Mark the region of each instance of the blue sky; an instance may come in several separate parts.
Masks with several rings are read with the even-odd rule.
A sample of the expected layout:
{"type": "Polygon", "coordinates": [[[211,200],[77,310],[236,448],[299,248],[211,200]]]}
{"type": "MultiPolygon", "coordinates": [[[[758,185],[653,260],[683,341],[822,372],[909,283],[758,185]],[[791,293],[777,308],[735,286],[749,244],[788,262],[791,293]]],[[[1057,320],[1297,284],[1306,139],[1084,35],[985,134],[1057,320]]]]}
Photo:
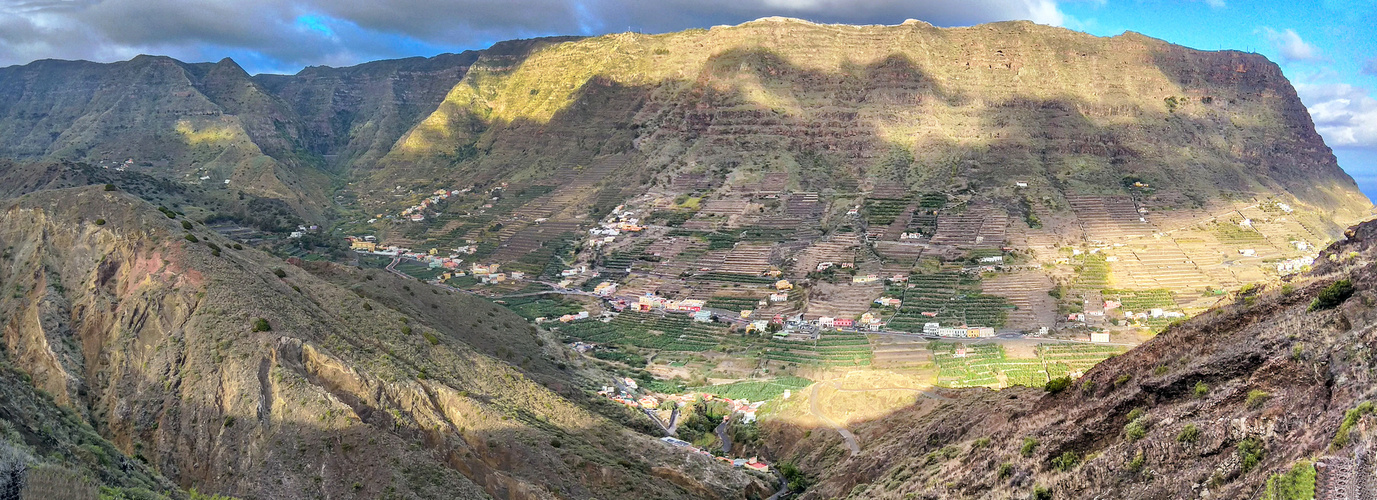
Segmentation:
{"type": "Polygon", "coordinates": [[[786,16],[833,23],[896,24],[913,17],[940,26],[960,26],[1020,18],[1111,37],[1129,30],[1205,50],[1231,49],[1258,52],[1277,62],[1292,81],[1338,160],[1370,197],[1377,198],[1377,27],[1377,0],[1261,0],[586,0],[0,0],[0,66],[50,58],[116,61],[142,53],[168,55],[189,61],[213,61],[230,56],[251,72],[294,72],[308,65],[348,65],[375,59],[423,55],[485,47],[499,40],[561,34],[592,35],[633,30],[652,33],[743,22],[766,16],[786,16]]]}

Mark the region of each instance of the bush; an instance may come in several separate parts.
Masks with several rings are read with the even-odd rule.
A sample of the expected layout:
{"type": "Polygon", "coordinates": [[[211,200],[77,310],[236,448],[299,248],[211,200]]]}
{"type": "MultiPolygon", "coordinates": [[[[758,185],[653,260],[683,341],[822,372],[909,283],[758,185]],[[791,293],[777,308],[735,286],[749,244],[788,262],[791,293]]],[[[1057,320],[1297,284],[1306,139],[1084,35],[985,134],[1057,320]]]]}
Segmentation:
{"type": "Polygon", "coordinates": [[[1262,442],[1256,438],[1248,438],[1239,442],[1237,446],[1237,451],[1239,455],[1241,471],[1247,473],[1258,465],[1265,456],[1265,450],[1262,442]]]}
{"type": "Polygon", "coordinates": [[[114,191],[117,189],[115,185],[108,183],[104,185],[104,191],[114,191]]]}
{"type": "Polygon", "coordinates": [[[1246,406],[1250,409],[1256,410],[1264,406],[1271,396],[1268,392],[1256,389],[1249,391],[1246,402],[1246,406]]]}
{"type": "Polygon", "coordinates": [[[1041,486],[1035,486],[1032,496],[1033,500],[1050,500],[1053,498],[1052,491],[1048,488],[1041,486]]]}
{"type": "Polygon", "coordinates": [[[189,234],[184,235],[184,239],[192,243],[196,243],[200,241],[199,240],[195,235],[191,234],[187,233],[189,234]]]}
{"type": "Polygon", "coordinates": [[[181,226],[182,226],[184,230],[191,230],[193,226],[192,225],[189,221],[185,220],[181,221],[181,226]]]}
{"type": "Polygon", "coordinates": [[[1274,474],[1267,480],[1261,500],[1308,500],[1316,498],[1316,469],[1313,463],[1307,460],[1300,460],[1288,472],[1281,474],[1274,474]]]}
{"type": "Polygon", "coordinates": [[[243,246],[242,245],[238,243],[235,243],[232,245],[235,250],[243,250],[243,246]]]}
{"type": "Polygon", "coordinates": [[[976,450],[985,448],[989,446],[990,442],[990,438],[986,437],[981,437],[974,441],[970,448],[972,450],[976,450]]]}
{"type": "Polygon", "coordinates": [[[1198,398],[1202,398],[1206,396],[1211,388],[1207,384],[1202,381],[1198,381],[1196,385],[1194,386],[1193,391],[1194,396],[1198,398]]]}
{"type": "Polygon", "coordinates": [[[1168,366],[1164,365],[1158,365],[1153,371],[1154,375],[1159,376],[1166,374],[1169,370],[1168,366]]]}
{"type": "Polygon", "coordinates": [[[1344,447],[1348,444],[1351,430],[1363,416],[1374,413],[1374,407],[1373,403],[1369,401],[1365,401],[1354,408],[1347,411],[1343,420],[1331,443],[1331,448],[1336,449],[1344,447]]]}
{"type": "Polygon", "coordinates": [[[1129,374],[1123,374],[1114,381],[1114,384],[1116,387],[1125,384],[1131,380],[1132,376],[1129,374]]]}
{"type": "Polygon", "coordinates": [[[1176,440],[1181,443],[1194,443],[1199,439],[1200,431],[1196,425],[1192,424],[1186,424],[1176,436],[1176,440]]]}
{"type": "Polygon", "coordinates": [[[1023,457],[1031,457],[1034,453],[1039,443],[1037,439],[1030,437],[1025,437],[1022,445],[1020,449],[1020,452],[1023,457]]]}
{"type": "Polygon", "coordinates": [[[1146,460],[1144,450],[1140,449],[1136,451],[1133,459],[1127,464],[1127,469],[1134,472],[1138,472],[1145,466],[1146,460]]]}
{"type": "Polygon", "coordinates": [[[1142,419],[1138,419],[1130,422],[1124,428],[1125,437],[1131,442],[1133,442],[1143,438],[1146,434],[1147,428],[1146,422],[1142,419]]]}
{"type": "Polygon", "coordinates": [[[1135,408],[1131,410],[1127,416],[1128,420],[1132,421],[1137,420],[1145,416],[1146,412],[1145,408],[1135,408]]]}
{"type": "Polygon", "coordinates": [[[280,278],[285,278],[286,276],[286,272],[281,268],[276,268],[272,271],[274,275],[280,278]]]}
{"type": "Polygon", "coordinates": [[[104,225],[106,224],[106,220],[102,218],[100,218],[95,220],[95,224],[99,226],[104,225]]]}
{"type": "Polygon", "coordinates": [[[422,334],[425,339],[432,345],[437,345],[440,343],[440,339],[432,333],[427,331],[423,331],[422,334]]]}
{"type": "Polygon", "coordinates": [[[255,332],[264,332],[271,331],[272,327],[266,319],[262,318],[257,318],[254,323],[252,331],[255,332]]]}
{"type": "Polygon", "coordinates": [[[1344,279],[1335,282],[1328,286],[1320,292],[1309,307],[1308,311],[1315,311],[1333,308],[1341,304],[1349,298],[1353,293],[1354,289],[1350,280],[1344,279]]]}
{"type": "Polygon", "coordinates": [[[1052,467],[1056,470],[1064,472],[1074,469],[1080,462],[1080,456],[1072,451],[1066,451],[1061,455],[1052,459],[1052,467]]]}
{"type": "Polygon", "coordinates": [[[410,335],[414,332],[410,326],[402,326],[401,328],[401,332],[405,335],[410,335]]]}
{"type": "Polygon", "coordinates": [[[1000,465],[998,469],[997,476],[1000,479],[1004,479],[1010,477],[1012,474],[1013,467],[1011,463],[1005,462],[1000,465]]]}
{"type": "Polygon", "coordinates": [[[1045,390],[1050,393],[1059,393],[1071,386],[1072,380],[1070,376],[1063,376],[1049,380],[1045,385],[1045,390]]]}

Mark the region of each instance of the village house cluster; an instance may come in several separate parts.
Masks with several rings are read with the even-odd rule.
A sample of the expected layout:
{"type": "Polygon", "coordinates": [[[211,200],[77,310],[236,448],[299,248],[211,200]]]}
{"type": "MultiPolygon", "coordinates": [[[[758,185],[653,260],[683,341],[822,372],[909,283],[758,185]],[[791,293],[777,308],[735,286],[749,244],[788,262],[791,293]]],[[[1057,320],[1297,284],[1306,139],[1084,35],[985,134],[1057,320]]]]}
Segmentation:
{"type": "Polygon", "coordinates": [[[426,219],[425,211],[431,209],[441,201],[446,200],[450,197],[471,191],[471,187],[461,190],[437,190],[430,196],[422,200],[419,204],[408,207],[401,211],[400,216],[404,219],[416,222],[422,222],[426,219]]]}

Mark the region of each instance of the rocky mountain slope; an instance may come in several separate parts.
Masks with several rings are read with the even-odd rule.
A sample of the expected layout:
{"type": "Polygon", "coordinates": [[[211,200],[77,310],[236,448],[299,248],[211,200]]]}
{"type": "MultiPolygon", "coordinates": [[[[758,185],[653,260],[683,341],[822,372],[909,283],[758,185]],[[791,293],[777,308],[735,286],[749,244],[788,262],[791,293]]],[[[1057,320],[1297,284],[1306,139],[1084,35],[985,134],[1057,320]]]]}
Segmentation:
{"type": "Polygon", "coordinates": [[[633,421],[638,415],[600,406],[579,390],[579,367],[520,317],[483,300],[401,280],[378,271],[340,279],[351,271],[313,266],[323,278],[252,249],[244,249],[200,225],[168,215],[134,196],[96,186],[35,192],[6,202],[0,215],[1,286],[0,311],[8,364],[30,376],[33,385],[117,447],[182,487],[246,498],[480,498],[767,497],[765,481],[654,441],[609,418],[633,421]]]}
{"type": "Polygon", "coordinates": [[[777,429],[776,444],[810,470],[817,482],[802,498],[1311,498],[1317,486],[1322,494],[1341,494],[1342,485],[1363,490],[1372,487],[1356,464],[1371,462],[1374,388],[1372,346],[1377,322],[1377,294],[1373,289],[1377,263],[1377,221],[1351,228],[1346,239],[1325,250],[1314,272],[1285,284],[1245,290],[1231,303],[1174,326],[1144,345],[1102,363],[1058,393],[1032,389],[946,391],[949,400],[925,403],[855,427],[862,451],[849,457],[836,434],[794,429],[777,429]]]}
{"type": "Polygon", "coordinates": [[[518,64],[475,64],[435,112],[406,134],[383,160],[374,185],[410,178],[417,188],[436,176],[456,181],[559,179],[561,165],[588,165],[596,156],[630,152],[632,156],[617,174],[636,173],[635,182],[665,184],[679,173],[710,173],[730,186],[748,186],[774,171],[787,174],[787,189],[814,191],[869,189],[880,185],[1006,196],[1013,178],[1026,181],[1035,197],[1059,200],[1063,195],[1117,193],[1124,178],[1134,177],[1158,189],[1200,202],[1228,193],[1291,193],[1305,204],[1351,216],[1371,207],[1323,144],[1300,100],[1277,66],[1256,53],[1198,51],[1131,33],[1107,39],[1021,21],[943,30],[917,21],[895,26],[818,25],[792,19],[765,19],[736,26],[656,35],[618,34],[561,43],[535,51],[518,64]]]}

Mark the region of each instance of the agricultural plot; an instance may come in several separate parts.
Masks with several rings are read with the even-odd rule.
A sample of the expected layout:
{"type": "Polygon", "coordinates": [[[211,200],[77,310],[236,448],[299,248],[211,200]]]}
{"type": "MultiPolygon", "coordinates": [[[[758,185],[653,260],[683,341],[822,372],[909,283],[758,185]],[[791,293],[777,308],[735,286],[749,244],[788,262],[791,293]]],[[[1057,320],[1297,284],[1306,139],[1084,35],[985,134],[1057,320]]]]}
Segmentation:
{"type": "Polygon", "coordinates": [[[566,314],[572,314],[587,309],[586,305],[576,301],[565,300],[556,295],[551,296],[536,296],[509,298],[503,300],[505,307],[530,320],[540,317],[556,317],[566,314]]]}
{"type": "Polygon", "coordinates": [[[763,401],[781,396],[786,390],[797,391],[812,384],[812,381],[801,377],[787,376],[768,380],[739,382],[702,387],[695,390],[726,398],[736,400],[763,401]]]}
{"type": "Polygon", "coordinates": [[[888,324],[889,329],[913,332],[921,332],[926,322],[937,322],[945,326],[986,326],[999,329],[1004,326],[1008,312],[1014,308],[1004,297],[980,294],[980,282],[952,272],[910,275],[908,288],[903,296],[903,304],[888,324]]]}
{"type": "Polygon", "coordinates": [[[863,208],[866,221],[872,226],[887,226],[895,222],[899,215],[905,212],[910,202],[908,197],[894,199],[872,198],[867,200],[863,208]]]}
{"type": "Polygon", "coordinates": [[[822,333],[817,340],[803,341],[785,341],[770,339],[762,356],[765,360],[802,365],[827,366],[868,366],[872,364],[874,357],[868,338],[864,334],[849,332],[838,332],[828,331],[822,333]]]}
{"type": "Polygon", "coordinates": [[[1060,344],[1044,343],[1037,346],[1037,352],[1045,367],[1048,376],[1054,378],[1069,375],[1076,377],[1108,358],[1125,352],[1126,348],[1119,346],[1110,346],[1087,344],[1060,344]]]}
{"type": "Polygon", "coordinates": [[[932,352],[933,359],[939,368],[938,386],[959,388],[964,387],[1003,387],[999,380],[999,369],[1007,359],[1003,347],[995,343],[972,344],[933,342],[928,345],[932,352]]]}
{"type": "Polygon", "coordinates": [[[733,311],[737,311],[749,309],[755,309],[760,299],[758,298],[735,296],[712,296],[707,301],[705,306],[709,308],[722,309],[733,311]]]}
{"type": "Polygon", "coordinates": [[[624,312],[607,322],[596,320],[585,320],[559,326],[558,331],[567,341],[578,340],[587,342],[620,346],[631,346],[662,351],[699,352],[710,350],[732,339],[726,336],[726,328],[718,324],[695,322],[687,315],[675,314],[664,315],[624,312]]]}
{"type": "Polygon", "coordinates": [[[1156,308],[1171,310],[1177,309],[1177,305],[1170,290],[1164,289],[1140,290],[1122,290],[1106,289],[1101,292],[1105,300],[1114,300],[1120,302],[1122,309],[1132,311],[1146,311],[1156,308]]]}
{"type": "Polygon", "coordinates": [[[1083,254],[1073,257],[1072,262],[1077,274],[1074,284],[1076,288],[1101,289],[1108,287],[1111,282],[1109,265],[1104,255],[1097,253],[1093,254],[1083,254]]]}

